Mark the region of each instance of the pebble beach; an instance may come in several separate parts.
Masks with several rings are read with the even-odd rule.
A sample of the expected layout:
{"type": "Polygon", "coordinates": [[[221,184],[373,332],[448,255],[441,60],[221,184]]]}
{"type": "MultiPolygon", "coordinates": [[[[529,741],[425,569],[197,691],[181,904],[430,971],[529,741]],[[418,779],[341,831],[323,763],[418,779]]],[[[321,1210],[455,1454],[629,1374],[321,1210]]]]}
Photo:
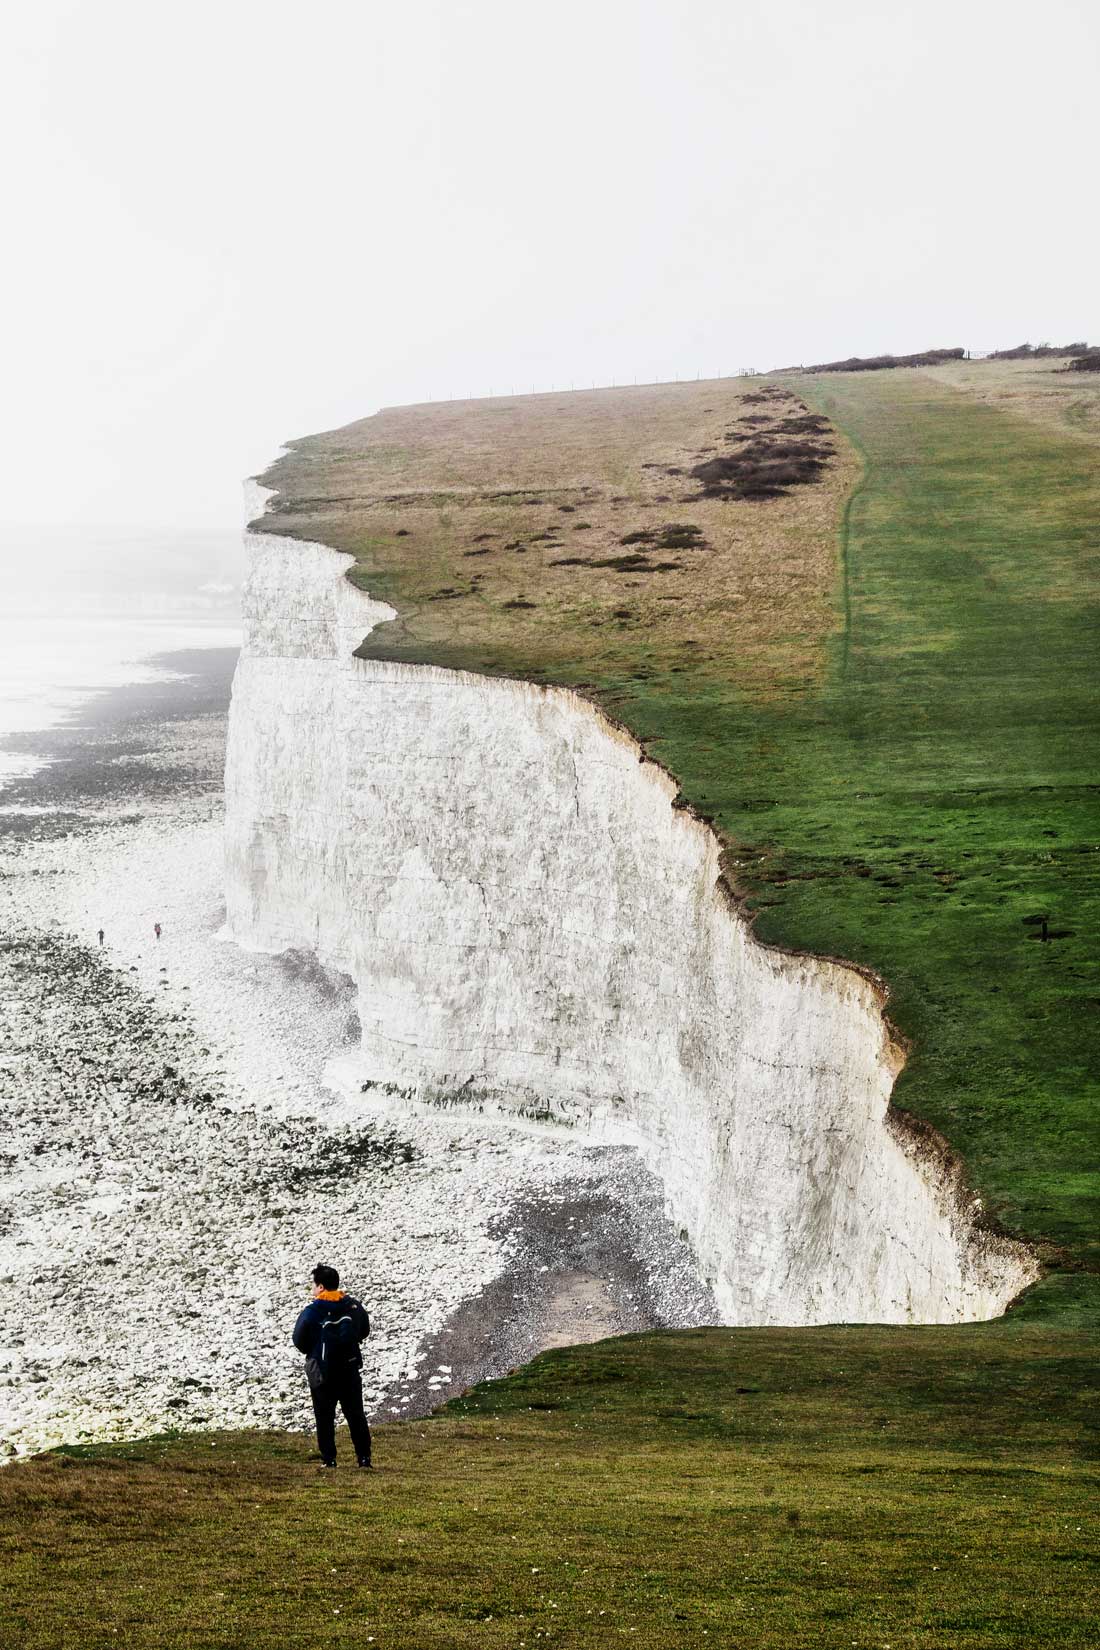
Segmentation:
{"type": "Polygon", "coordinates": [[[233,649],[212,647],[159,658],[140,681],[99,691],[49,731],[24,730],[5,743],[16,756],[0,794],[0,1443],[6,1458],[80,1440],[135,1437],[177,1428],[309,1426],[309,1395],[288,1335],[317,1259],[336,1264],[373,1316],[363,1384],[376,1421],[421,1414],[476,1380],[502,1373],[544,1347],[650,1327],[714,1322],[716,1309],[689,1250],[665,1219],[660,1185],[628,1148],[592,1145],[569,1131],[457,1114],[423,1114],[341,1098],[324,1083],[325,1066],[359,1035],[351,981],[325,973],[309,954],[252,955],[222,939],[222,768],[233,649]]]}

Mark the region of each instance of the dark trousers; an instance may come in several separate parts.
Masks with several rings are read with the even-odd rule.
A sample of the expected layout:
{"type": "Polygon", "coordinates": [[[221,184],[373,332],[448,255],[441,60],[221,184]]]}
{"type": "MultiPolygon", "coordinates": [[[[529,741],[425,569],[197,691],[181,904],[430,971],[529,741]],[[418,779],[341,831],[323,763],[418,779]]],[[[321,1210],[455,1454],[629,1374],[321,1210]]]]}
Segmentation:
{"type": "Polygon", "coordinates": [[[338,1382],[311,1389],[319,1451],[324,1461],[336,1461],[335,1420],[337,1405],[341,1409],[348,1426],[359,1464],[369,1464],[371,1459],[371,1436],[363,1405],[362,1384],[360,1375],[356,1370],[338,1382]]]}

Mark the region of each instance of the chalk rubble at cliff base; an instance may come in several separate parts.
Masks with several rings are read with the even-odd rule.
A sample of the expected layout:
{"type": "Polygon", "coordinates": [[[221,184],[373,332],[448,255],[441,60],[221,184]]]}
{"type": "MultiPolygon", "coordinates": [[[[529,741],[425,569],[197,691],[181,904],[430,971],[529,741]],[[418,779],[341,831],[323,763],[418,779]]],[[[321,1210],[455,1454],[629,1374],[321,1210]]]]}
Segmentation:
{"type": "Polygon", "coordinates": [[[386,1415],[418,1413],[469,1379],[501,1371],[545,1342],[662,1324],[938,1321],[993,1316],[1037,1271],[1027,1251],[977,1231],[955,1168],[887,1112],[896,1065],[875,984],[841,965],[764,951],[722,897],[713,835],[674,805],[675,788],[627,736],[572,693],[353,659],[361,637],[391,613],[346,583],[346,559],[323,547],[252,535],[248,641],[234,687],[223,903],[220,715],[171,724],[104,756],[89,795],[25,800],[4,823],[3,1225],[0,1229],[0,1435],[19,1452],[78,1437],[137,1436],[169,1426],[307,1425],[308,1399],[286,1335],[314,1258],[338,1258],[375,1309],[367,1398],[386,1415]]]}
{"type": "Polygon", "coordinates": [[[252,533],[245,642],[233,689],[226,779],[228,931],[239,944],[267,951],[306,948],[357,982],[361,1048],[338,1066],[345,1094],[376,1107],[398,1095],[421,1105],[539,1114],[573,1125],[589,1138],[633,1142],[661,1174],[674,1221],[687,1231],[728,1323],[942,1322],[995,1316],[1037,1272],[1026,1249],[980,1230],[954,1171],[887,1113],[900,1055],[887,1034],[881,988],[852,967],[763,948],[723,894],[714,833],[674,804],[675,787],[629,737],[573,692],[352,656],[363,637],[394,614],[345,579],[349,558],[317,545],[252,533]]]}
{"type": "Polygon", "coordinates": [[[55,776],[7,811],[2,845],[5,942],[0,954],[0,1130],[0,1439],[9,1454],[85,1437],[133,1437],[175,1426],[308,1425],[309,1396],[288,1336],[316,1258],[334,1258],[369,1301],[374,1319],[365,1380],[369,1406],[386,1416],[418,1412],[480,1375],[500,1373],[546,1340],[558,1284],[588,1265],[608,1280],[609,1294],[578,1334],[714,1320],[714,1305],[697,1278],[691,1253],[664,1221],[659,1186],[633,1155],[564,1135],[439,1116],[388,1121],[340,1102],[322,1082],[324,1063],[356,1033],[354,988],[304,954],[258,957],[223,942],[221,793],[225,715],[142,727],[139,737],[82,741],[79,806],[55,776]],[[473,1334],[462,1320],[491,1284],[497,1314],[473,1334]]]}

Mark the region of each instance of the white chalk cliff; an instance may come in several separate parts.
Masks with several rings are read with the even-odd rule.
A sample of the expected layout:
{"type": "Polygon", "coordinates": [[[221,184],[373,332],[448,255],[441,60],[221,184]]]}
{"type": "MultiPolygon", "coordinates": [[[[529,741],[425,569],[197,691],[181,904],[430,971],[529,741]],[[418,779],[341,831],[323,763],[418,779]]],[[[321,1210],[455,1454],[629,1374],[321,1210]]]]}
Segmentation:
{"type": "Polygon", "coordinates": [[[676,785],[622,732],[575,692],[436,669],[355,659],[352,650],[393,611],[359,593],[344,577],[350,558],[325,547],[252,532],[243,649],[233,689],[226,780],[228,933],[241,944],[266,950],[307,948],[357,981],[362,1038],[357,1077],[365,1112],[383,1099],[520,1112],[572,1124],[597,1138],[633,1141],[663,1179],[673,1220],[688,1234],[729,1324],[808,1324],[840,1321],[941,1322],[994,1317],[1038,1272],[1027,1250],[975,1227],[975,1209],[947,1155],[887,1109],[900,1058],[883,1019],[881,987],[852,967],[762,947],[732,905],[721,881],[714,833],[675,804],[676,785]]]}

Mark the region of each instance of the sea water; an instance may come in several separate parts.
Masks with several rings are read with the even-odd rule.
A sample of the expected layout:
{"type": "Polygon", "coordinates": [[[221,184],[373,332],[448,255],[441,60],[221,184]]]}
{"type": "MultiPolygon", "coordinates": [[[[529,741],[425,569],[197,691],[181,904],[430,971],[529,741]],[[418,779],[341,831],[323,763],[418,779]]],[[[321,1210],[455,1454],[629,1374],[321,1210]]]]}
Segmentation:
{"type": "Polygon", "coordinates": [[[23,736],[12,750],[11,737],[43,732],[75,718],[92,696],[110,687],[165,679],[174,673],[151,662],[157,655],[184,649],[239,646],[242,554],[238,530],[208,529],[0,528],[0,794],[11,779],[34,772],[49,760],[23,736]]]}

